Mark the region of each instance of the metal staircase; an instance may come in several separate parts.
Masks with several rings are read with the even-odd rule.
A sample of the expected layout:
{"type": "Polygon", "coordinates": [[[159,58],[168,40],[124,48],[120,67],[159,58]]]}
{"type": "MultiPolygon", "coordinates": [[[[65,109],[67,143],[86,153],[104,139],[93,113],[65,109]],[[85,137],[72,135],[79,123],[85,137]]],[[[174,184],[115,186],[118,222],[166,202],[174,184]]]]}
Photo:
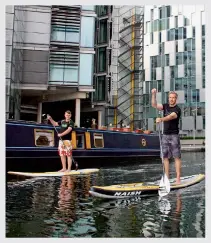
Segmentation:
{"type": "Polygon", "coordinates": [[[143,63],[144,29],[144,6],[118,6],[118,16],[115,17],[118,18],[118,45],[115,45],[117,56],[117,79],[115,84],[116,90],[115,94],[113,96],[113,106],[107,108],[107,120],[108,124],[111,123],[111,119],[113,116],[113,125],[117,127],[123,120],[124,125],[129,125],[132,130],[143,127],[143,108],[142,110],[143,102],[143,88],[144,74],[143,63]]]}

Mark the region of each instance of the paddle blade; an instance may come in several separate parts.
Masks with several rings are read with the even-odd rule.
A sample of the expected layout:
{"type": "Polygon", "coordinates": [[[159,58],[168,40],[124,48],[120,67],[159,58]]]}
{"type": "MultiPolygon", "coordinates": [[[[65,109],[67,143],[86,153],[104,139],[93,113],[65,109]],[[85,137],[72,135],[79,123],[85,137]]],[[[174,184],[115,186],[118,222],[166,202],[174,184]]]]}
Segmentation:
{"type": "Polygon", "coordinates": [[[159,186],[159,190],[158,191],[160,197],[162,197],[168,195],[168,194],[170,191],[170,183],[168,177],[167,178],[166,174],[164,174],[161,179],[159,186]]]}

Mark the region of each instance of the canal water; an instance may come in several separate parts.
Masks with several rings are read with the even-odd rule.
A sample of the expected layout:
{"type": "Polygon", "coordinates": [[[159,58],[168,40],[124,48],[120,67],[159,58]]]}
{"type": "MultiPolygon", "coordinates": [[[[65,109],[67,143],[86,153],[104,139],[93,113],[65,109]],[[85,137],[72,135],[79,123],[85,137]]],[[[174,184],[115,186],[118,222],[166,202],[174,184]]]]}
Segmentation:
{"type": "MultiPolygon", "coordinates": [[[[90,238],[101,237],[136,237],[145,238],[188,237],[205,238],[205,181],[185,189],[170,192],[169,195],[159,202],[157,195],[146,198],[142,198],[138,197],[125,200],[104,200],[91,197],[88,192],[91,185],[107,185],[123,183],[128,183],[160,180],[162,173],[162,167],[159,159],[143,163],[134,163],[125,161],[115,166],[102,167],[98,174],[82,176],[67,176],[51,178],[15,179],[7,181],[6,192],[6,237],[57,237],[62,238],[75,237],[82,238],[86,237],[90,238]]],[[[205,173],[205,153],[199,152],[185,152],[182,157],[182,176],[186,176],[201,173],[205,173]]],[[[174,163],[172,162],[170,166],[171,171],[170,175],[173,179],[175,175],[174,163]]]]}

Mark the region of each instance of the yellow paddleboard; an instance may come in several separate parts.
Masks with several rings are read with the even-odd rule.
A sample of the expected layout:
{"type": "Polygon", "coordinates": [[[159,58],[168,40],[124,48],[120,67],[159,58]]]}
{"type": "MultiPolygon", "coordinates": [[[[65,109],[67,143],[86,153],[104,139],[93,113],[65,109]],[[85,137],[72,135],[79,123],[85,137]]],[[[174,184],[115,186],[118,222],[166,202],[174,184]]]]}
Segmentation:
{"type": "MultiPolygon", "coordinates": [[[[95,186],[91,187],[90,192],[89,190],[90,195],[97,197],[106,198],[125,198],[137,196],[142,196],[159,193],[158,192],[159,188],[159,184],[160,180],[155,182],[143,182],[137,183],[123,184],[107,186],[95,186]]],[[[187,176],[181,178],[181,183],[179,184],[175,184],[175,179],[171,180],[170,179],[171,190],[179,189],[191,186],[192,185],[196,184],[205,179],[205,175],[203,174],[199,174],[197,175],[187,176]]]]}

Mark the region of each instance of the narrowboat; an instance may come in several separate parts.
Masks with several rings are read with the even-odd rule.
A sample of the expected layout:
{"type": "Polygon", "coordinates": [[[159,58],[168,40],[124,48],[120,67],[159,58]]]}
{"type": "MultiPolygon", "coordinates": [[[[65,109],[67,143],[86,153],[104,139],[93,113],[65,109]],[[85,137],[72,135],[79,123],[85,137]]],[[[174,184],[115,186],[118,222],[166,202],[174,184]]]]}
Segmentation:
{"type": "MultiPolygon", "coordinates": [[[[72,135],[73,155],[74,159],[83,160],[88,158],[92,160],[95,159],[101,160],[103,158],[109,160],[109,158],[119,158],[150,157],[158,157],[160,153],[159,138],[157,134],[148,132],[147,134],[139,130],[130,132],[128,128],[119,129],[115,128],[108,129],[102,128],[100,129],[74,128],[72,135]]],[[[41,158],[42,163],[47,159],[49,160],[58,159],[58,142],[59,140],[56,132],[53,126],[48,124],[42,124],[34,122],[7,120],[6,123],[6,164],[10,160],[16,160],[27,161],[28,164],[31,159],[35,159],[37,164],[41,158]]],[[[12,168],[15,163],[14,161],[12,168]]],[[[59,127],[57,127],[58,131],[59,127]]]]}

